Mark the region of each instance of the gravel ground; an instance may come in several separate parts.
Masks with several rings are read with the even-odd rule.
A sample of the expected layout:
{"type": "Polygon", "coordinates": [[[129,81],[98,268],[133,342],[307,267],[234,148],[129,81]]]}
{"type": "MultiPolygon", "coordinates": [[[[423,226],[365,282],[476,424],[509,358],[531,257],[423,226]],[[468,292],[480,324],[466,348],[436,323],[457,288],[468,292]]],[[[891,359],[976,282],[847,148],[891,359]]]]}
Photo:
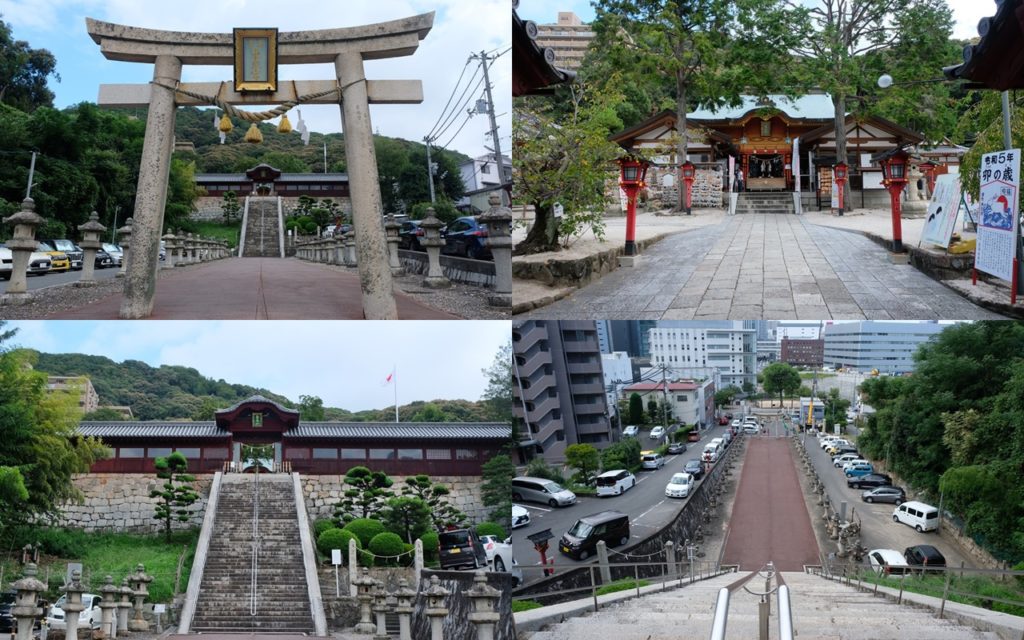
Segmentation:
{"type": "MultiPolygon", "coordinates": [[[[511,319],[510,308],[500,308],[488,306],[487,299],[490,289],[455,283],[448,289],[438,290],[425,288],[421,285],[423,275],[406,275],[394,279],[395,288],[423,304],[465,319],[511,319]]],[[[112,294],[119,294],[123,288],[123,280],[118,279],[103,282],[93,287],[79,288],[72,285],[53,286],[33,292],[31,301],[26,304],[13,305],[0,303],[0,319],[33,319],[44,318],[52,314],[77,308],[95,302],[112,294]]],[[[356,268],[334,267],[354,273],[358,273],[356,268]]],[[[167,272],[161,271],[160,278],[167,272]]]]}

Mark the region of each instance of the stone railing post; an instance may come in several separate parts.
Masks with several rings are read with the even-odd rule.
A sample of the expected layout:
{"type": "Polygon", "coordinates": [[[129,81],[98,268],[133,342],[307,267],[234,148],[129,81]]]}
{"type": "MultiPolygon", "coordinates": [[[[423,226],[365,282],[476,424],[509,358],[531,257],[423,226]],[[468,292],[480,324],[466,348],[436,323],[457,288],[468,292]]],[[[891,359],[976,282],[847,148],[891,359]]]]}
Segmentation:
{"type": "Polygon", "coordinates": [[[39,573],[35,563],[26,563],[23,573],[23,578],[15,582],[10,587],[16,591],[16,597],[12,613],[16,620],[17,629],[16,634],[16,640],[32,640],[34,623],[39,614],[38,600],[39,594],[46,590],[47,586],[35,577],[39,573]]]}
{"type": "Polygon", "coordinates": [[[99,223],[97,212],[93,211],[86,223],[78,226],[83,238],[80,245],[84,251],[82,276],[76,286],[87,287],[95,285],[96,281],[94,275],[96,252],[102,248],[101,234],[106,231],[106,227],[99,223]]]}
{"type": "Polygon", "coordinates": [[[118,608],[118,635],[128,636],[129,631],[129,613],[132,607],[131,598],[134,592],[129,585],[129,579],[126,575],[122,580],[119,590],[120,595],[120,599],[117,604],[118,608]]]}
{"type": "Polygon", "coordinates": [[[512,250],[511,226],[512,214],[511,209],[501,205],[501,200],[497,194],[491,194],[489,201],[490,209],[479,217],[479,221],[486,224],[488,230],[487,245],[491,251],[495,269],[495,282],[493,292],[488,298],[488,302],[491,306],[500,307],[510,307],[512,290],[511,254],[512,250]]]}
{"type": "Polygon", "coordinates": [[[345,234],[344,240],[345,246],[344,251],[345,261],[345,265],[354,267],[358,266],[358,260],[356,246],[355,231],[353,230],[345,234]]]}
{"type": "Polygon", "coordinates": [[[175,267],[175,249],[176,237],[169,231],[161,238],[165,245],[165,259],[162,268],[170,269],[175,267]]]}
{"type": "Polygon", "coordinates": [[[130,256],[131,239],[133,231],[133,218],[128,218],[124,226],[117,230],[119,245],[122,249],[122,263],[121,268],[116,277],[120,278],[125,277],[130,256]]]}
{"type": "Polygon", "coordinates": [[[440,249],[445,243],[440,234],[440,229],[443,224],[440,220],[436,218],[434,209],[430,206],[427,210],[427,217],[419,224],[424,230],[424,236],[420,241],[421,245],[425,248],[428,255],[428,272],[423,281],[423,285],[429,288],[448,288],[451,283],[443,274],[440,264],[440,249]]]}
{"type": "Polygon", "coordinates": [[[12,239],[7,241],[6,245],[12,252],[12,268],[11,277],[6,289],[6,298],[10,301],[28,300],[27,289],[27,272],[32,252],[36,250],[38,243],[35,238],[36,228],[44,222],[43,218],[34,212],[35,204],[31,198],[25,198],[22,202],[22,209],[18,212],[3,219],[3,222],[14,227],[14,235],[12,239]]]}
{"type": "Polygon", "coordinates": [[[432,575],[430,579],[430,586],[423,592],[427,599],[426,615],[430,618],[431,628],[431,640],[443,640],[443,620],[448,614],[448,609],[445,605],[445,598],[452,593],[440,585],[440,581],[437,575],[432,575]]]}
{"type": "Polygon", "coordinates": [[[603,540],[597,542],[596,549],[596,554],[598,558],[599,570],[603,584],[609,584],[611,581],[611,575],[609,563],[609,558],[607,545],[603,540]]]}
{"type": "Polygon", "coordinates": [[[394,214],[388,214],[385,219],[385,227],[389,253],[389,263],[393,276],[399,276],[404,274],[404,270],[399,259],[398,249],[399,243],[399,231],[401,224],[397,222],[394,214]]]}
{"type": "Polygon", "coordinates": [[[143,564],[139,563],[136,568],[136,572],[129,579],[135,601],[134,607],[135,611],[133,620],[130,621],[129,628],[132,631],[148,631],[150,627],[148,622],[144,619],[143,612],[143,603],[148,594],[147,585],[154,579],[145,573],[143,564]]]}
{"type": "Polygon", "coordinates": [[[487,584],[487,578],[484,570],[476,570],[474,577],[474,586],[466,593],[471,598],[473,611],[468,614],[469,621],[476,626],[478,640],[494,640],[494,632],[500,617],[495,608],[501,593],[487,584]]]}
{"type": "Polygon", "coordinates": [[[349,589],[351,597],[356,598],[358,591],[355,581],[358,577],[358,552],[355,540],[350,538],[348,546],[349,589]]]}
{"type": "Polygon", "coordinates": [[[82,602],[82,595],[85,589],[80,583],[81,573],[78,569],[72,570],[70,581],[62,587],[65,593],[65,604],[61,607],[65,613],[65,621],[66,625],[65,634],[65,640],[77,640],[77,636],[79,615],[85,608],[82,602]]]}
{"type": "Polygon", "coordinates": [[[373,590],[377,586],[378,582],[369,576],[368,569],[364,567],[360,576],[353,581],[358,590],[357,598],[360,605],[360,621],[355,626],[354,630],[356,634],[363,634],[367,635],[376,633],[376,627],[371,618],[371,603],[373,600],[373,590]]]}
{"type": "Polygon", "coordinates": [[[100,604],[101,612],[101,633],[103,638],[110,639],[116,638],[117,630],[114,619],[115,611],[118,606],[117,602],[120,589],[113,584],[113,579],[111,575],[107,575],[104,580],[104,584],[100,590],[102,597],[100,604]]]}
{"type": "Polygon", "coordinates": [[[411,635],[411,616],[414,610],[413,603],[417,594],[416,590],[409,588],[407,581],[404,578],[399,580],[399,588],[395,595],[397,602],[395,611],[399,619],[399,640],[412,640],[411,635]]]}
{"type": "Polygon", "coordinates": [[[332,253],[331,264],[339,266],[344,266],[344,259],[343,252],[344,244],[343,235],[338,235],[333,238],[333,241],[331,247],[331,255],[332,253]]]}
{"type": "Polygon", "coordinates": [[[425,560],[423,543],[421,539],[417,538],[414,543],[414,552],[415,588],[419,589],[419,580],[425,565],[425,560]]]}
{"type": "Polygon", "coordinates": [[[374,640],[390,640],[386,628],[386,615],[390,609],[387,602],[388,594],[384,588],[383,583],[378,582],[373,593],[373,603],[372,610],[375,616],[375,620],[376,632],[374,636],[374,640]]]}
{"type": "Polygon", "coordinates": [[[185,236],[182,230],[178,229],[174,235],[174,243],[168,245],[168,254],[173,257],[175,266],[182,266],[187,263],[184,258],[184,244],[185,236]]]}
{"type": "Polygon", "coordinates": [[[666,566],[666,573],[670,579],[675,575],[677,566],[676,561],[676,550],[673,541],[670,540],[665,542],[666,566]]]}

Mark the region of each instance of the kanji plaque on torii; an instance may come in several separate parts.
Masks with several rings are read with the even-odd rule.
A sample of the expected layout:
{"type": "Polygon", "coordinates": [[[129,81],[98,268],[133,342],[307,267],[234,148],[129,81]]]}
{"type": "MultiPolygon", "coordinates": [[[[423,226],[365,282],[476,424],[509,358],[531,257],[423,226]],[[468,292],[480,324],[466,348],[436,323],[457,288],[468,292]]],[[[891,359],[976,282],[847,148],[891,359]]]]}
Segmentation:
{"type": "Polygon", "coordinates": [[[236,34],[177,32],[147,29],[86,19],[88,33],[110,60],[153,64],[153,82],[143,85],[100,85],[98,103],[110,107],[148,107],[148,114],[135,203],[131,259],[128,263],[120,312],[122,318],[146,318],[152,313],[171,154],[173,149],[176,106],[213,104],[201,96],[216,96],[218,105],[261,105],[300,101],[305,104],[339,104],[345,140],[364,318],[371,319],[395,319],[397,315],[382,216],[382,206],[368,104],[418,104],[423,100],[420,80],[367,80],[363,61],[412,55],[433,26],[433,12],[387,22],[346,28],[276,33],[276,46],[268,38],[263,47],[257,33],[247,50],[243,38],[240,50],[253,58],[242,65],[241,83],[180,83],[183,64],[236,66],[236,34]],[[333,62],[336,78],[322,81],[275,82],[277,65],[333,62]]]}

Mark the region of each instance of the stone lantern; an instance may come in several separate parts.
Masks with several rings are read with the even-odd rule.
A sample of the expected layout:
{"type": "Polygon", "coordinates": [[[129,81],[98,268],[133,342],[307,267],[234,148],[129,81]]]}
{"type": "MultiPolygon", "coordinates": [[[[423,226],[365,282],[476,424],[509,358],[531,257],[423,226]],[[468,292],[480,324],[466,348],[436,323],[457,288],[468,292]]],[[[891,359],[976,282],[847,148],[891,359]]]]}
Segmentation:
{"type": "Polygon", "coordinates": [[[399,580],[399,588],[395,594],[397,602],[395,609],[399,619],[399,640],[412,640],[411,635],[411,616],[414,610],[413,603],[417,594],[414,589],[409,588],[407,581],[404,578],[399,580]]]}
{"type": "Polygon", "coordinates": [[[30,562],[25,566],[22,579],[15,582],[10,586],[16,591],[16,597],[12,613],[17,622],[16,640],[32,640],[32,634],[35,621],[39,614],[38,600],[39,594],[46,590],[46,585],[36,578],[38,572],[35,564],[30,562]]]}
{"type": "Polygon", "coordinates": [[[402,226],[396,219],[394,214],[387,214],[384,225],[386,233],[389,252],[389,264],[391,269],[392,275],[399,276],[404,274],[404,270],[399,260],[398,248],[399,246],[399,230],[402,226]]]}
{"type": "Polygon", "coordinates": [[[144,619],[143,612],[143,603],[148,594],[147,585],[154,579],[145,573],[144,569],[144,565],[140,563],[136,568],[136,572],[129,577],[129,584],[133,590],[133,594],[135,601],[134,607],[135,611],[134,615],[134,619],[129,622],[129,631],[149,631],[149,623],[144,619]]]}
{"type": "Polygon", "coordinates": [[[129,217],[124,226],[117,230],[117,234],[119,239],[119,243],[122,249],[122,261],[121,268],[116,277],[120,278],[125,276],[130,254],[130,248],[132,232],[133,218],[129,217]]]}
{"type": "Polygon", "coordinates": [[[386,628],[386,615],[390,609],[387,601],[388,595],[384,588],[382,583],[378,582],[373,593],[373,600],[372,611],[375,615],[376,629],[374,640],[390,640],[386,628]]]}
{"type": "Polygon", "coordinates": [[[14,297],[8,296],[9,301],[16,299],[27,300],[27,270],[31,255],[36,249],[38,243],[35,238],[36,228],[44,222],[43,218],[34,212],[35,204],[31,198],[25,198],[22,203],[22,210],[3,219],[3,222],[14,227],[14,237],[6,242],[6,246],[12,251],[13,259],[11,278],[6,289],[7,294],[14,294],[14,297]]]}
{"type": "Polygon", "coordinates": [[[101,234],[106,231],[106,227],[99,223],[97,212],[92,211],[87,222],[77,227],[82,234],[80,245],[84,251],[83,266],[83,272],[77,286],[86,287],[95,285],[94,270],[96,251],[102,248],[101,234]]]}
{"type": "Polygon", "coordinates": [[[488,230],[487,245],[491,251],[495,268],[495,282],[493,292],[488,298],[488,302],[491,306],[500,307],[511,307],[512,281],[511,258],[512,246],[511,229],[512,213],[511,209],[502,205],[500,198],[496,193],[492,193],[489,198],[490,209],[479,217],[480,223],[485,224],[488,230]]]}
{"type": "Polygon", "coordinates": [[[77,640],[77,634],[79,618],[80,613],[85,609],[82,599],[82,595],[85,589],[80,582],[81,572],[76,569],[71,572],[71,578],[69,582],[63,586],[65,594],[65,604],[61,606],[65,614],[65,621],[66,625],[65,640],[77,640]]]}
{"type": "Polygon", "coordinates": [[[484,570],[477,570],[474,576],[474,586],[466,592],[472,602],[473,610],[468,616],[469,621],[477,627],[477,640],[494,640],[494,631],[500,617],[495,608],[501,593],[487,584],[487,578],[484,570]]]}
{"type": "Polygon", "coordinates": [[[448,610],[445,604],[445,598],[452,593],[440,585],[440,581],[437,575],[432,575],[430,579],[430,586],[423,592],[427,599],[427,604],[426,615],[430,618],[431,628],[431,640],[443,640],[443,620],[448,614],[448,610]]]}
{"type": "Polygon", "coordinates": [[[127,635],[129,631],[128,625],[129,613],[132,607],[131,599],[134,593],[132,589],[129,585],[129,579],[126,575],[122,580],[121,585],[119,589],[120,597],[118,604],[118,635],[127,635]]]}
{"type": "Polygon", "coordinates": [[[369,575],[368,569],[364,567],[361,575],[352,582],[357,588],[357,598],[360,604],[360,622],[355,625],[355,633],[360,634],[372,634],[376,632],[376,628],[371,619],[371,603],[373,599],[373,590],[379,583],[369,575]]]}
{"type": "Polygon", "coordinates": [[[421,221],[420,226],[424,231],[424,236],[419,242],[425,248],[428,255],[428,272],[423,282],[423,286],[436,289],[450,287],[450,282],[443,274],[440,264],[440,248],[445,245],[445,240],[441,237],[440,230],[443,224],[436,216],[433,207],[427,207],[427,217],[421,221]]]}
{"type": "Polygon", "coordinates": [[[119,587],[115,586],[111,575],[106,575],[104,584],[100,590],[102,597],[100,604],[101,612],[101,633],[104,639],[112,639],[117,637],[117,628],[114,618],[118,606],[117,602],[120,591],[119,587]]]}
{"type": "Polygon", "coordinates": [[[161,238],[164,242],[166,250],[165,259],[162,268],[170,269],[174,267],[175,251],[177,238],[169,229],[168,232],[161,238]]]}

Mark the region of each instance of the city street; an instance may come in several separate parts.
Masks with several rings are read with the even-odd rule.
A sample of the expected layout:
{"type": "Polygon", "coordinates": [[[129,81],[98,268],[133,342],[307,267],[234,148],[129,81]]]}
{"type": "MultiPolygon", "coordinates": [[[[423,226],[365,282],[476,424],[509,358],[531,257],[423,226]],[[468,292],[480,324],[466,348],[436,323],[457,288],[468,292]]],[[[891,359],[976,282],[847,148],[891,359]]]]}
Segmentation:
{"type": "MultiPolygon", "coordinates": [[[[52,272],[41,276],[35,275],[30,275],[27,279],[27,289],[33,291],[53,286],[71,283],[79,281],[82,275],[82,271],[66,271],[64,272],[52,272]]],[[[94,278],[98,281],[105,281],[115,278],[119,270],[118,268],[94,269],[94,278]]],[[[0,280],[0,294],[6,293],[7,287],[9,284],[9,280],[0,280]]]]}

